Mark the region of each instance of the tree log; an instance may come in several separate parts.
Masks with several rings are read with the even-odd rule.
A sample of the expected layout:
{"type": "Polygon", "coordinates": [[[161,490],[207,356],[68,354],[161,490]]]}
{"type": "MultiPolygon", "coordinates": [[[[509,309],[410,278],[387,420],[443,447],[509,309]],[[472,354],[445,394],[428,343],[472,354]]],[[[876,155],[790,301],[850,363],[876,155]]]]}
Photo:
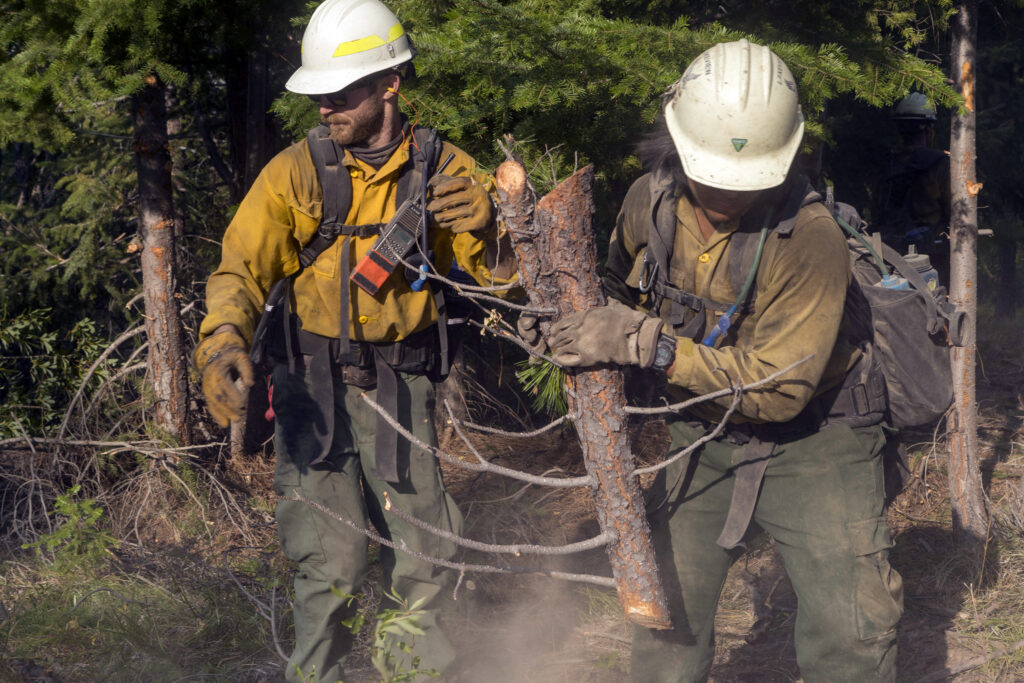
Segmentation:
{"type": "MultiPolygon", "coordinates": [[[[628,436],[622,372],[613,365],[568,372],[570,414],[578,415],[574,422],[588,472],[598,481],[594,497],[600,529],[613,538],[607,549],[620,600],[627,618],[643,627],[665,629],[671,627],[667,604],[658,574],[653,547],[628,436]]],[[[497,168],[496,181],[502,199],[501,210],[518,258],[520,279],[533,306],[558,310],[556,318],[607,303],[598,273],[597,255],[592,223],[593,205],[592,193],[593,171],[590,165],[579,171],[538,201],[521,163],[509,160],[497,168]]],[[[541,332],[546,335],[552,320],[540,320],[541,332]]]]}
{"type": "Polygon", "coordinates": [[[156,400],[155,411],[157,424],[170,435],[184,443],[190,442],[190,425],[188,411],[188,375],[178,297],[176,244],[170,155],[167,133],[167,117],[164,86],[156,76],[148,76],[144,88],[133,97],[134,148],[138,180],[139,232],[142,242],[141,263],[146,313],[146,327],[149,344],[148,366],[156,400]]]}
{"type": "Polygon", "coordinates": [[[968,315],[965,333],[970,342],[953,349],[952,364],[954,383],[954,410],[949,422],[949,483],[954,535],[961,547],[976,554],[984,551],[989,528],[988,513],[979,461],[976,377],[976,352],[978,198],[981,187],[976,175],[976,136],[975,89],[977,26],[977,0],[961,0],[956,3],[957,13],[951,21],[952,37],[952,70],[955,86],[964,99],[963,113],[954,112],[951,122],[950,167],[951,301],[968,315]]]}

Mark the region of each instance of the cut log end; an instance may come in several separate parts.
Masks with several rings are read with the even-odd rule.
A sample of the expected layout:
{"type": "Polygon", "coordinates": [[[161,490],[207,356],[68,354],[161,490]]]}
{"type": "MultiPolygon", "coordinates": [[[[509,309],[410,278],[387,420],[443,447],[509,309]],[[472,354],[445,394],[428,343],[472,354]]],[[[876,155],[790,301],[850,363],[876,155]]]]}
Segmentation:
{"type": "Polygon", "coordinates": [[[510,198],[518,197],[525,191],[527,184],[527,177],[524,167],[520,164],[514,161],[506,161],[499,165],[495,173],[495,180],[497,188],[508,194],[510,198]]]}
{"type": "Polygon", "coordinates": [[[652,602],[640,602],[642,603],[624,604],[625,616],[631,622],[639,626],[650,629],[661,630],[668,630],[672,628],[671,620],[669,616],[663,609],[659,609],[658,605],[652,602]]]}

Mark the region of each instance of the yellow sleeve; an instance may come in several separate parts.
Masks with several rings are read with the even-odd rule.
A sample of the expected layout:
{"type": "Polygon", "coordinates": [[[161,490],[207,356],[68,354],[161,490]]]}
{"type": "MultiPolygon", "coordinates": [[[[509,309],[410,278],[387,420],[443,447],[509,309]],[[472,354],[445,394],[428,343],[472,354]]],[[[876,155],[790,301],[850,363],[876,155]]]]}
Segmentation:
{"type": "MultiPolygon", "coordinates": [[[[290,147],[271,160],[260,174],[243,200],[224,234],[220,264],[207,282],[206,299],[208,313],[200,326],[200,339],[205,338],[222,324],[233,324],[249,343],[267,293],[274,282],[298,270],[299,239],[309,239],[318,225],[318,215],[314,218],[312,205],[295,198],[300,197],[314,198],[313,186],[317,183],[312,164],[300,164],[301,155],[309,156],[303,142],[290,147]]],[[[319,197],[318,185],[314,194],[319,197]]]]}
{"type": "MultiPolygon", "coordinates": [[[[759,277],[755,310],[748,320],[741,321],[737,346],[710,348],[686,339],[678,338],[676,362],[669,381],[698,395],[722,389],[734,384],[748,384],[765,378],[779,370],[810,356],[809,360],[762,388],[745,393],[739,411],[744,416],[757,422],[784,422],[796,417],[816,394],[824,377],[846,369],[831,367],[837,363],[845,364],[845,359],[833,358],[842,319],[847,288],[851,275],[848,248],[841,232],[825,210],[809,207],[813,214],[798,224],[791,237],[784,241],[759,277]]],[[[725,406],[731,402],[728,398],[715,402],[725,406]]]]}

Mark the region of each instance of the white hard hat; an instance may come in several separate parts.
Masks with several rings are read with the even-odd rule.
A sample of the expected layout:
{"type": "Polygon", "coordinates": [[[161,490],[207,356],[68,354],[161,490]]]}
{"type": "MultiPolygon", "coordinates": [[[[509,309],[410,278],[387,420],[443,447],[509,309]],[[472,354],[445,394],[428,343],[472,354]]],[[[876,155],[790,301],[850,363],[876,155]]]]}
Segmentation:
{"type": "Polygon", "coordinates": [[[897,120],[913,120],[933,122],[936,121],[936,113],[934,108],[923,93],[913,92],[904,97],[896,106],[893,112],[893,118],[897,120]]]}
{"type": "Polygon", "coordinates": [[[285,84],[288,90],[296,93],[313,95],[334,93],[366,76],[400,65],[413,59],[414,50],[397,17],[383,4],[377,0],[328,0],[317,7],[303,35],[301,55],[302,64],[285,84]]]}
{"type": "Polygon", "coordinates": [[[787,66],[767,47],[753,44],[743,40],[717,44],[697,57],[665,95],[665,119],[687,177],[701,184],[716,188],[746,191],[768,189],[782,183],[799,148],[804,128],[795,79],[787,66]]]}

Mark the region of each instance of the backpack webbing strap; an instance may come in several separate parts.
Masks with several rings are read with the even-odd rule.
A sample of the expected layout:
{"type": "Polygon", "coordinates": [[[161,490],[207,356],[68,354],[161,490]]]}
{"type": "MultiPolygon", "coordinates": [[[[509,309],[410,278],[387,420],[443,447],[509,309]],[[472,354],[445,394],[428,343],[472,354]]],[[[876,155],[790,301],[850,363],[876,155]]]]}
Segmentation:
{"type": "Polygon", "coordinates": [[[728,305],[698,296],[675,287],[669,280],[671,257],[674,250],[676,227],[676,207],[678,195],[670,173],[661,167],[652,173],[650,183],[650,222],[640,284],[640,292],[652,294],[650,311],[662,318],[666,300],[671,304],[666,320],[675,328],[675,335],[695,338],[702,335],[704,326],[704,309],[709,309],[722,312],[728,309],[728,305]],[[684,324],[688,312],[692,312],[692,318],[684,324]]]}
{"type": "MultiPolygon", "coordinates": [[[[374,471],[377,477],[389,483],[397,483],[400,479],[397,457],[398,433],[385,418],[384,413],[398,420],[398,375],[383,354],[375,349],[375,363],[377,379],[377,398],[382,411],[377,414],[375,438],[375,460],[374,471]]],[[[397,190],[397,202],[401,202],[413,192],[417,192],[425,204],[427,183],[436,168],[441,149],[437,134],[433,129],[413,128],[413,140],[408,161],[399,178],[397,190]]],[[[438,308],[438,330],[440,347],[446,370],[447,352],[446,321],[443,317],[443,296],[439,288],[435,288],[435,302],[438,308]],[[436,301],[440,294],[441,302],[436,301]]],[[[422,223],[420,227],[420,250],[424,259],[428,258],[428,236],[427,213],[424,209],[422,223]]]]}
{"type": "MultiPolygon", "coordinates": [[[[651,310],[660,316],[666,299],[672,303],[667,322],[676,327],[682,324],[688,310],[694,313],[693,317],[676,335],[694,338],[703,336],[705,321],[703,313],[706,309],[721,313],[730,310],[730,304],[716,301],[681,290],[669,281],[670,265],[675,240],[677,194],[674,181],[666,170],[660,168],[652,173],[650,181],[650,204],[651,218],[640,286],[642,292],[653,292],[651,310]]],[[[739,293],[757,259],[760,231],[765,218],[764,212],[775,210],[780,219],[772,230],[779,238],[788,238],[794,229],[798,212],[805,206],[823,200],[806,178],[800,177],[776,189],[759,211],[748,212],[741,220],[740,227],[729,237],[732,253],[729,260],[729,275],[733,290],[739,293]]],[[[739,313],[748,313],[753,310],[757,288],[753,288],[739,309],[739,313]]]]}
{"type": "MultiPolygon", "coordinates": [[[[307,249],[311,247],[320,253],[312,251],[304,254],[310,263],[341,235],[345,219],[351,207],[352,197],[352,180],[342,164],[345,149],[329,137],[329,128],[321,124],[310,130],[307,137],[310,154],[316,168],[322,192],[322,216],[317,235],[307,249]]],[[[350,284],[348,279],[349,271],[350,239],[345,239],[341,250],[339,267],[341,278],[339,309],[339,354],[348,354],[350,284]]]]}
{"type": "Polygon", "coordinates": [[[381,408],[377,415],[375,437],[375,457],[374,472],[379,479],[396,484],[399,480],[397,457],[398,433],[383,417],[383,411],[397,420],[398,416],[398,377],[381,352],[375,350],[374,357],[377,382],[377,399],[381,408]]]}
{"type": "Polygon", "coordinates": [[[740,544],[749,526],[767,466],[776,446],[777,439],[762,440],[754,434],[747,443],[733,452],[732,465],[734,476],[732,496],[725,523],[716,544],[726,549],[731,549],[740,544]]]}
{"type": "MultiPolygon", "coordinates": [[[[438,165],[442,151],[442,145],[435,129],[415,127],[413,131],[415,143],[415,152],[411,154],[409,162],[412,166],[410,172],[402,174],[399,180],[399,197],[410,196],[406,194],[413,188],[417,188],[425,202],[428,182],[438,165]]],[[[435,306],[438,318],[438,336],[440,359],[440,376],[445,377],[449,371],[449,341],[447,327],[447,309],[443,289],[439,286],[432,286],[435,306]]],[[[428,213],[423,210],[422,215],[420,254],[422,260],[429,261],[431,256],[428,244],[428,213]]]]}

